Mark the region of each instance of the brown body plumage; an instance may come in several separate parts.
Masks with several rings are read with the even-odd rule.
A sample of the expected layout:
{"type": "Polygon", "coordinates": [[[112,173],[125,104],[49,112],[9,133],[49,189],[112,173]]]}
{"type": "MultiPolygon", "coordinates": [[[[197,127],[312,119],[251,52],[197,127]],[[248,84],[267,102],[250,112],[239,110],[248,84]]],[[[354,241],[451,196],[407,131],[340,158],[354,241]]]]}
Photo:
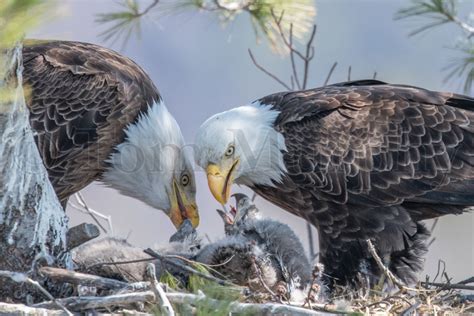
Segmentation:
{"type": "Polygon", "coordinates": [[[375,238],[379,251],[393,270],[406,280],[412,280],[416,277],[409,271],[418,271],[422,266],[420,255],[426,251],[423,241],[429,235],[418,221],[448,214],[459,214],[468,206],[474,205],[474,99],[450,93],[439,93],[408,86],[390,85],[375,81],[360,81],[293,93],[281,93],[263,98],[259,102],[272,105],[281,113],[275,123],[275,128],[284,135],[288,152],[284,154],[284,161],[288,171],[282,184],[275,187],[253,187],[258,193],[287,210],[309,220],[319,229],[321,259],[333,277],[343,280],[360,269],[361,258],[369,258],[364,239],[375,238]]]}
{"type": "MultiPolygon", "coordinates": [[[[366,240],[371,238],[391,270],[404,280],[413,281],[422,267],[422,254],[427,251],[425,241],[429,234],[419,221],[447,214],[460,214],[474,204],[474,99],[463,95],[436,92],[410,86],[388,84],[374,80],[361,80],[302,91],[277,93],[260,99],[251,106],[237,108],[215,115],[202,125],[198,138],[198,162],[207,169],[211,191],[221,202],[225,202],[229,186],[234,178],[236,183],[246,184],[260,195],[286,210],[311,222],[318,229],[320,245],[320,257],[331,280],[341,284],[354,282],[355,274],[362,270],[381,275],[367,250],[366,240]],[[285,146],[265,164],[259,165],[259,160],[247,161],[248,152],[242,150],[238,138],[226,135],[225,130],[229,125],[234,130],[243,129],[242,135],[249,134],[246,129],[261,129],[262,138],[270,134],[264,127],[271,118],[271,128],[284,138],[285,146]],[[272,172],[279,174],[270,185],[259,183],[260,178],[272,172]],[[222,155],[224,146],[232,146],[232,156],[222,155]],[[262,123],[245,123],[261,116],[268,118],[262,123]],[[275,167],[279,158],[284,166],[279,172],[275,167]],[[212,142],[223,145],[218,149],[212,142]]],[[[259,148],[266,148],[263,141],[259,145],[251,158],[257,157],[259,148]]]]}
{"type": "Polygon", "coordinates": [[[184,140],[177,122],[168,111],[150,77],[132,60],[104,47],[87,43],[56,41],[26,43],[23,50],[23,82],[28,92],[26,101],[30,111],[30,123],[35,132],[35,139],[53,186],[63,206],[67,203],[68,197],[86,186],[94,180],[98,180],[128,196],[138,199],[157,209],[163,210],[170,218],[174,225],[178,228],[187,217],[194,227],[200,223],[195,198],[195,184],[193,170],[189,155],[180,151],[171,152],[165,148],[183,148],[184,140]]]}
{"type": "Polygon", "coordinates": [[[30,92],[27,104],[31,112],[30,117],[31,125],[36,132],[35,139],[52,183],[61,202],[93,181],[98,179],[107,166],[106,162],[115,146],[122,142],[125,136],[124,130],[127,125],[135,121],[140,113],[145,112],[152,103],[160,98],[158,91],[146,73],[133,61],[113,51],[100,46],[86,43],[53,41],[25,45],[23,50],[24,70],[23,74],[24,84],[30,92]]]}

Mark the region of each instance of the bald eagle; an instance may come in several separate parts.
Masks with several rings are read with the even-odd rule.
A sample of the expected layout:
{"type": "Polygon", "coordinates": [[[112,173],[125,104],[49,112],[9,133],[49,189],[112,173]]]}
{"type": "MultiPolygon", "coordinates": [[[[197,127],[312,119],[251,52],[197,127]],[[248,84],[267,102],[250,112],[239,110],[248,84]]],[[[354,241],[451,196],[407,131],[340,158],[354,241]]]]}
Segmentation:
{"type": "Polygon", "coordinates": [[[52,184],[61,203],[65,206],[69,197],[95,180],[99,180],[124,194],[138,199],[155,208],[163,210],[170,218],[174,225],[178,226],[187,218],[197,227],[199,220],[195,199],[195,181],[190,157],[182,150],[184,142],[179,126],[167,109],[157,89],[148,75],[132,60],[104,47],[86,43],[62,41],[34,41],[25,43],[23,50],[23,78],[30,115],[30,123],[35,133],[35,140],[52,184]]]}
{"type": "Polygon", "coordinates": [[[372,240],[379,254],[394,273],[407,282],[416,281],[416,273],[422,269],[422,255],[427,251],[425,242],[429,233],[420,221],[448,214],[460,214],[474,204],[474,99],[459,94],[435,92],[411,86],[389,84],[373,80],[361,80],[302,91],[277,93],[262,98],[250,104],[214,115],[202,124],[196,138],[196,162],[207,171],[208,184],[213,195],[221,203],[227,203],[232,183],[247,185],[261,196],[286,210],[311,222],[319,230],[320,258],[332,283],[353,284],[356,274],[364,270],[374,277],[381,275],[367,250],[366,239],[372,240]]]}

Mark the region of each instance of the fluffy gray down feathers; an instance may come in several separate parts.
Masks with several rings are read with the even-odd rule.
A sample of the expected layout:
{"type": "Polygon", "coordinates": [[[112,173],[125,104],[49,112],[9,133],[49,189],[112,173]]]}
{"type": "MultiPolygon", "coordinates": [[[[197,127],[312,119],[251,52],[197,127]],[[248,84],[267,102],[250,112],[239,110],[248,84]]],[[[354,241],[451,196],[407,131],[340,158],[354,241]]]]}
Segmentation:
{"type": "MultiPolygon", "coordinates": [[[[218,266],[212,268],[236,284],[249,287],[255,290],[261,290],[265,287],[274,289],[283,287],[286,293],[295,288],[304,288],[311,280],[311,266],[300,241],[294,232],[287,225],[271,219],[259,219],[258,209],[251,203],[243,205],[237,204],[238,208],[236,216],[237,221],[226,225],[226,236],[219,240],[208,244],[202,247],[194,230],[190,231],[185,223],[170,239],[170,243],[155,249],[162,254],[173,254],[206,264],[218,266]]],[[[104,262],[114,262],[150,258],[142,249],[131,245],[127,241],[115,238],[105,238],[100,240],[87,243],[73,251],[73,259],[77,266],[77,270],[126,281],[133,282],[144,280],[145,269],[148,262],[144,262],[116,265],[99,265],[104,262]]],[[[155,259],[156,273],[159,279],[166,270],[186,283],[188,275],[169,264],[165,265],[155,259]]]]}

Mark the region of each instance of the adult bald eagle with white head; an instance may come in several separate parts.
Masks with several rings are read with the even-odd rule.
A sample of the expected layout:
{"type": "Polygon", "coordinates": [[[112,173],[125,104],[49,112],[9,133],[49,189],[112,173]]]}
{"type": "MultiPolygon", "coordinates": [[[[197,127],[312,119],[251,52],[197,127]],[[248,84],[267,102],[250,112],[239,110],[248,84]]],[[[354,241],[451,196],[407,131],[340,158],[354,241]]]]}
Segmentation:
{"type": "Polygon", "coordinates": [[[128,196],[136,198],[157,209],[163,210],[177,228],[188,218],[195,227],[199,222],[198,210],[195,201],[195,184],[192,164],[189,155],[183,151],[184,140],[177,122],[168,111],[156,87],[144,70],[131,60],[109,49],[93,44],[63,41],[33,41],[24,43],[23,54],[23,80],[27,95],[26,101],[30,112],[30,123],[35,132],[35,140],[53,186],[61,203],[65,206],[69,197],[96,179],[128,196]]]}
{"type": "Polygon", "coordinates": [[[233,183],[246,185],[261,196],[286,210],[311,222],[318,230],[320,246],[320,259],[331,283],[354,284],[356,273],[366,270],[377,279],[381,274],[368,251],[366,240],[371,239],[380,255],[393,273],[405,281],[410,282],[416,280],[416,273],[422,269],[422,257],[426,250],[427,228],[419,221],[448,214],[460,214],[474,204],[474,99],[459,94],[435,92],[411,86],[387,84],[376,80],[361,80],[302,91],[276,93],[262,98],[249,105],[238,107],[211,117],[201,126],[196,139],[196,162],[206,170],[210,191],[220,203],[226,203],[233,183]]]}

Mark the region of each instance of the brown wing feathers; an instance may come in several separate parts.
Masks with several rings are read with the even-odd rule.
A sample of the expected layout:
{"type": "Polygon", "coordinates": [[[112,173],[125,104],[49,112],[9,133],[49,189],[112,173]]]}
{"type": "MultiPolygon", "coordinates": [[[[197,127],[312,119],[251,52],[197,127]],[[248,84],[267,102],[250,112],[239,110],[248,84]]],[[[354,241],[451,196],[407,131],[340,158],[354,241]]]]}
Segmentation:
{"type": "Polygon", "coordinates": [[[474,105],[474,100],[463,97],[463,108],[454,107],[456,100],[453,96],[410,87],[378,84],[367,86],[338,85],[301,92],[279,94],[262,99],[262,103],[274,104],[281,113],[275,125],[285,136],[289,150],[285,157],[290,175],[299,184],[317,189],[319,198],[339,203],[349,203],[353,202],[370,205],[397,204],[441,187],[451,182],[474,179],[474,135],[472,131],[474,124],[474,112],[463,109],[469,101],[474,105]]]}
{"type": "Polygon", "coordinates": [[[114,147],[125,139],[124,130],[127,124],[134,122],[140,112],[146,111],[149,105],[160,98],[157,89],[143,70],[131,60],[112,51],[96,45],[83,43],[55,41],[25,46],[23,50],[24,66],[24,84],[31,88],[31,95],[27,102],[30,109],[30,123],[37,133],[36,141],[53,184],[60,199],[65,199],[99,177],[106,165],[104,161],[108,158],[114,147]]]}
{"type": "Polygon", "coordinates": [[[380,255],[390,258],[390,268],[404,280],[413,280],[416,276],[415,272],[421,269],[421,256],[426,250],[425,242],[428,233],[419,220],[451,213],[461,213],[465,207],[474,205],[474,99],[465,96],[435,92],[408,86],[386,84],[379,81],[366,80],[339,84],[305,91],[279,93],[263,98],[259,102],[272,105],[280,112],[274,127],[284,135],[288,152],[283,154],[288,173],[282,184],[275,188],[263,187],[253,188],[260,194],[291,212],[310,220],[319,230],[321,258],[329,274],[339,279],[340,283],[351,282],[365,261],[376,275],[376,265],[371,266],[364,242],[367,238],[373,239],[380,255]]]}

